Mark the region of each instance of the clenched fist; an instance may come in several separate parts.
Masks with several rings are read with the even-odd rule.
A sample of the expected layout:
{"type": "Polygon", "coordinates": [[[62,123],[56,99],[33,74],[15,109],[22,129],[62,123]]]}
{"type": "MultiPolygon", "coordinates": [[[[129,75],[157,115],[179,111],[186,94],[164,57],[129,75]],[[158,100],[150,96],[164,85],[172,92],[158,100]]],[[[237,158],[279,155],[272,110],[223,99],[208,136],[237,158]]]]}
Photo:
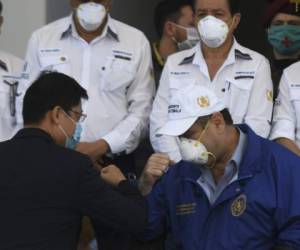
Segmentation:
{"type": "Polygon", "coordinates": [[[111,185],[115,187],[117,187],[121,181],[126,180],[125,176],[123,174],[119,168],[118,168],[114,165],[109,165],[101,170],[101,178],[106,182],[111,185]]]}
{"type": "Polygon", "coordinates": [[[156,181],[162,177],[165,174],[169,167],[172,163],[170,160],[169,156],[165,154],[157,153],[158,154],[153,154],[149,159],[145,168],[139,181],[139,188],[142,194],[146,195],[151,192],[152,187],[156,181]]]}

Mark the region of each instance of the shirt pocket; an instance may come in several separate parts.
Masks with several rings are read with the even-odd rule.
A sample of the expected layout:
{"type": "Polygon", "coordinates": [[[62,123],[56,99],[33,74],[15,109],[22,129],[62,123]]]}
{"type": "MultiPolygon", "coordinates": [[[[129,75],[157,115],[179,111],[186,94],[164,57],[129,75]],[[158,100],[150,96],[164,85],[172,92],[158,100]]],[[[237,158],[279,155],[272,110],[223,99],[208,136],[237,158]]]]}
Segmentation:
{"type": "Polygon", "coordinates": [[[227,80],[226,83],[226,88],[228,89],[227,96],[225,96],[225,103],[227,103],[227,106],[233,118],[235,124],[243,123],[244,119],[245,116],[247,112],[253,84],[253,79],[242,79],[238,80],[227,80]]]}
{"type": "Polygon", "coordinates": [[[104,91],[112,92],[119,91],[125,92],[126,90],[130,85],[134,79],[136,72],[135,68],[132,62],[125,60],[113,58],[107,58],[106,63],[104,67],[105,70],[102,74],[102,78],[100,86],[101,90],[104,91]]]}
{"type": "Polygon", "coordinates": [[[40,57],[40,62],[42,70],[43,71],[59,72],[61,73],[68,74],[66,75],[70,74],[70,68],[69,59],[66,55],[62,54],[60,55],[49,55],[40,57]]]}
{"type": "Polygon", "coordinates": [[[178,90],[183,89],[189,86],[197,84],[196,83],[196,79],[190,78],[170,78],[169,87],[170,91],[170,95],[169,98],[175,94],[178,90]]]}
{"type": "Polygon", "coordinates": [[[10,87],[1,80],[0,85],[0,116],[5,118],[9,118],[11,117],[10,110],[10,87]]]}

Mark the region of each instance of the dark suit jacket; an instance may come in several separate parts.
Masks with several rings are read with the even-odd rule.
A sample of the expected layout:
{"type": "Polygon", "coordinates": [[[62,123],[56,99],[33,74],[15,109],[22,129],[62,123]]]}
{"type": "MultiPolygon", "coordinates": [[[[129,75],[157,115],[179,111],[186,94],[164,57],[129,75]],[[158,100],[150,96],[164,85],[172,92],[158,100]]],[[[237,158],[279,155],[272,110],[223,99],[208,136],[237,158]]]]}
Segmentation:
{"type": "Polygon", "coordinates": [[[104,226],[127,232],[137,232],[143,229],[147,221],[147,210],[145,201],[136,188],[126,181],[121,182],[115,191],[100,179],[98,173],[92,169],[91,163],[87,157],[81,154],[56,145],[48,134],[38,129],[22,129],[12,140],[0,143],[0,250],[75,250],[78,238],[81,220],[83,215],[90,216],[97,227],[104,226]]]}

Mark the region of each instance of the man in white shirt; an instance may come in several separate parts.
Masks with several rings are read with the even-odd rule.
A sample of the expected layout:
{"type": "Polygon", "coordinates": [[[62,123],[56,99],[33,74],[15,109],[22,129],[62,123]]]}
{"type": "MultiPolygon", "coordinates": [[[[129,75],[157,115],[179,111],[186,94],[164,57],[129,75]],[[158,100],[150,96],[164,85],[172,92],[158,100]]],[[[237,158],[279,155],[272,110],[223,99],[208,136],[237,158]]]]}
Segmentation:
{"type": "MultiPolygon", "coordinates": [[[[50,24],[34,32],[29,42],[26,60],[27,65],[22,86],[25,90],[42,71],[57,71],[73,77],[86,89],[90,97],[89,101],[83,104],[83,108],[88,115],[83,127],[81,143],[76,146],[77,150],[90,156],[96,162],[105,155],[109,153],[113,162],[120,166],[124,173],[133,172],[131,161],[131,154],[137,147],[142,138],[147,132],[149,112],[155,89],[152,73],[151,50],[148,42],[143,33],[110,17],[111,0],[84,1],[80,0],[69,0],[73,11],[72,15],[50,24]],[[121,158],[125,158],[124,162],[117,160],[121,158]]],[[[18,98],[21,104],[22,98],[18,98]]]]}
{"type": "Polygon", "coordinates": [[[271,134],[270,137],[271,140],[275,140],[299,156],[300,156],[300,78],[299,80],[300,63],[298,62],[293,64],[284,70],[279,86],[279,94],[275,102],[274,111],[274,115],[271,134]]]}
{"type": "Polygon", "coordinates": [[[155,151],[160,152],[167,153],[173,161],[177,162],[182,159],[178,144],[178,138],[159,134],[159,130],[167,120],[168,108],[168,103],[171,97],[180,89],[190,86],[204,85],[214,90],[218,97],[223,99],[232,116],[235,124],[244,123],[248,124],[256,133],[264,137],[269,136],[273,102],[273,90],[269,63],[266,58],[255,52],[240,45],[234,38],[233,34],[239,23],[241,16],[239,8],[239,0],[195,0],[194,2],[196,25],[200,34],[201,42],[192,49],[177,53],[169,57],[162,74],[158,91],[150,118],[150,138],[155,151]]]}
{"type": "MultiPolygon", "coordinates": [[[[17,130],[16,121],[16,112],[15,101],[18,94],[18,88],[20,77],[23,67],[23,61],[20,59],[6,52],[0,51],[0,141],[4,141],[10,139],[17,130]]],[[[2,15],[2,11],[3,7],[2,2],[0,2],[0,27],[1,29],[4,19],[2,15]]]]}

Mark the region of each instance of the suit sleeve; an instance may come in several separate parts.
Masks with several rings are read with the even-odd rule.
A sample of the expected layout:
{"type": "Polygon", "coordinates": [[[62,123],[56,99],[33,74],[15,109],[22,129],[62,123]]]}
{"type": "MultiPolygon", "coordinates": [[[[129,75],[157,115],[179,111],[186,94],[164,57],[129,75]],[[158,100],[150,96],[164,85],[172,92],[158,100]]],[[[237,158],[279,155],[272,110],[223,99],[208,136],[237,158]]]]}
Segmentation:
{"type": "Polygon", "coordinates": [[[165,198],[164,185],[164,179],[163,179],[155,185],[155,186],[151,192],[147,197],[148,205],[148,222],[146,230],[141,234],[139,238],[143,241],[147,241],[154,240],[158,238],[164,234],[167,227],[167,221],[168,211],[166,202],[165,198]]]}
{"type": "Polygon", "coordinates": [[[278,192],[277,197],[277,208],[275,214],[276,225],[278,229],[277,238],[277,245],[282,246],[290,247],[292,249],[300,249],[300,205],[299,201],[300,193],[300,186],[299,182],[300,176],[300,161],[298,157],[289,152],[286,155],[286,162],[281,164],[284,166],[278,171],[277,177],[277,188],[278,192]]]}
{"type": "Polygon", "coordinates": [[[96,228],[104,226],[120,231],[125,232],[137,233],[143,230],[147,222],[147,204],[145,199],[139,192],[137,188],[133,186],[127,181],[122,181],[116,189],[113,189],[102,180],[97,172],[93,170],[91,166],[85,166],[79,182],[79,193],[77,202],[77,206],[81,213],[92,218],[96,228]]]}

